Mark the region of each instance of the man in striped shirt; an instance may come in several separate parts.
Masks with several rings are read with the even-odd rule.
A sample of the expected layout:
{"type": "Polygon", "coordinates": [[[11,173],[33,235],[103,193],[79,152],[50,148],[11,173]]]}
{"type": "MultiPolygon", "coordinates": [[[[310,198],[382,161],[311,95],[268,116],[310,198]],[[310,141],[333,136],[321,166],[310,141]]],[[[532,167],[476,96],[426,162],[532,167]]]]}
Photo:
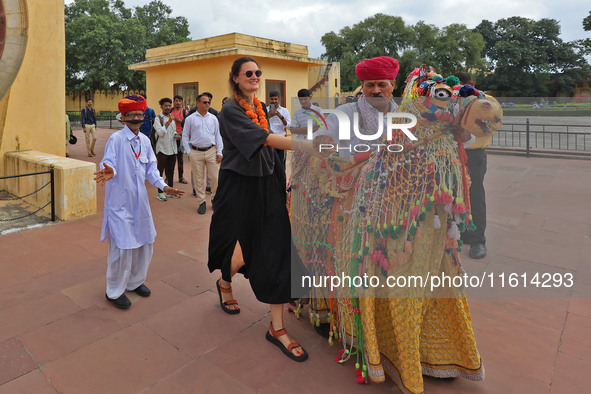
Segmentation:
{"type": "MultiPolygon", "coordinates": [[[[290,129],[291,133],[297,135],[297,139],[303,140],[306,139],[308,119],[312,119],[322,114],[322,108],[312,104],[311,97],[311,92],[307,89],[302,89],[298,91],[298,99],[302,107],[295,111],[292,120],[290,129]]],[[[313,128],[314,134],[319,128],[317,123],[313,121],[313,128]]]]}

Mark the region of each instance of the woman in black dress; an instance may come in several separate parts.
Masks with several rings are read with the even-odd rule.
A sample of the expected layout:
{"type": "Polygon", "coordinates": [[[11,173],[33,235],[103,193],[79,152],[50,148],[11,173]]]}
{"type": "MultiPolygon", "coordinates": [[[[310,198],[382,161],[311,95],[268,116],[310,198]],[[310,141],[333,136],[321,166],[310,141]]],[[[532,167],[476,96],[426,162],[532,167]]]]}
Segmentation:
{"type": "Polygon", "coordinates": [[[240,313],[239,305],[232,295],[231,284],[232,277],[239,271],[247,277],[258,300],[270,304],[271,322],[266,338],[280,348],[287,356],[296,361],[305,361],[308,356],[306,351],[296,342],[289,338],[283,324],[283,304],[291,301],[291,260],[297,266],[302,265],[297,255],[292,256],[291,230],[286,204],[285,171],[275,149],[288,150],[303,149],[313,152],[313,143],[308,141],[293,141],[289,138],[269,133],[266,108],[255,95],[262,74],[255,59],[251,57],[242,57],[233,62],[229,80],[232,96],[220,112],[220,130],[224,144],[223,158],[220,168],[219,184],[213,204],[213,212],[210,233],[208,266],[211,272],[220,268],[222,276],[216,283],[222,310],[230,314],[240,313]]]}

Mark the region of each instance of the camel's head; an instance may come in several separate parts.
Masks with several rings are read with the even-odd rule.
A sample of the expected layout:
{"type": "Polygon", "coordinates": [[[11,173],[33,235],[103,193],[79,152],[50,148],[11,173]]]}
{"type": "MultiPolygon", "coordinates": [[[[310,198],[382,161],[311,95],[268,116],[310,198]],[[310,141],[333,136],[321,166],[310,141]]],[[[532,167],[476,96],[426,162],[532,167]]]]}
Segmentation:
{"type": "Polygon", "coordinates": [[[500,128],[502,124],[502,109],[497,100],[469,85],[461,85],[457,77],[451,76],[445,79],[432,68],[427,72],[427,66],[423,65],[416,69],[406,78],[407,85],[404,92],[403,98],[411,98],[421,117],[429,122],[441,121],[453,126],[462,128],[477,136],[487,135],[500,128]]]}

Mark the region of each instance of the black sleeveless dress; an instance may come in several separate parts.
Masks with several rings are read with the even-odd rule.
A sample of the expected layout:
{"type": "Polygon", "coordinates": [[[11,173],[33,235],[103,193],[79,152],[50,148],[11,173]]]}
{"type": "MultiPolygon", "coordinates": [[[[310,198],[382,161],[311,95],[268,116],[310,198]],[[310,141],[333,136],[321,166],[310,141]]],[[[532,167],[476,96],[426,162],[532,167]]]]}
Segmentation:
{"type": "Polygon", "coordinates": [[[255,295],[260,302],[271,304],[279,304],[288,302],[302,295],[292,294],[292,283],[294,289],[298,288],[305,269],[292,243],[290,222],[286,206],[285,173],[282,161],[274,148],[262,146],[269,134],[252,121],[238,103],[231,101],[225,104],[220,114],[220,131],[224,144],[223,158],[220,170],[218,187],[213,203],[213,213],[210,228],[208,269],[212,272],[220,268],[224,280],[231,281],[231,259],[236,242],[240,243],[245,263],[239,272],[248,278],[255,295]]]}

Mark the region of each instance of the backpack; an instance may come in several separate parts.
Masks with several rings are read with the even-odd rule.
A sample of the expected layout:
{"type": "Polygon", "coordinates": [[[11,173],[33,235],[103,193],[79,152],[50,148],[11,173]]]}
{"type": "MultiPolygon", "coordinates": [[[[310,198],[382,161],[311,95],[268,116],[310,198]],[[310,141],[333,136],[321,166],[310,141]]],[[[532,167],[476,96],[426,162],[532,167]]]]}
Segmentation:
{"type": "Polygon", "coordinates": [[[181,122],[181,127],[184,128],[184,124],[186,119],[190,114],[191,116],[190,110],[189,112],[185,109],[183,107],[183,120],[181,122]]]}
{"type": "MultiPolygon", "coordinates": [[[[149,135],[149,138],[151,142],[152,147],[155,152],[156,149],[156,144],[159,138],[156,132],[155,126],[152,126],[152,128],[149,135]]],[[[160,121],[162,127],[163,126],[164,128],[164,119],[158,115],[159,116],[157,116],[160,121]]]]}
{"type": "MultiPolygon", "coordinates": [[[[88,108],[86,107],[84,107],[81,112],[82,112],[84,118],[84,122],[85,124],[88,123],[88,108]]],[[[96,113],[94,108],[91,108],[91,114],[92,112],[95,117],[95,121],[96,119],[96,113]]]]}

